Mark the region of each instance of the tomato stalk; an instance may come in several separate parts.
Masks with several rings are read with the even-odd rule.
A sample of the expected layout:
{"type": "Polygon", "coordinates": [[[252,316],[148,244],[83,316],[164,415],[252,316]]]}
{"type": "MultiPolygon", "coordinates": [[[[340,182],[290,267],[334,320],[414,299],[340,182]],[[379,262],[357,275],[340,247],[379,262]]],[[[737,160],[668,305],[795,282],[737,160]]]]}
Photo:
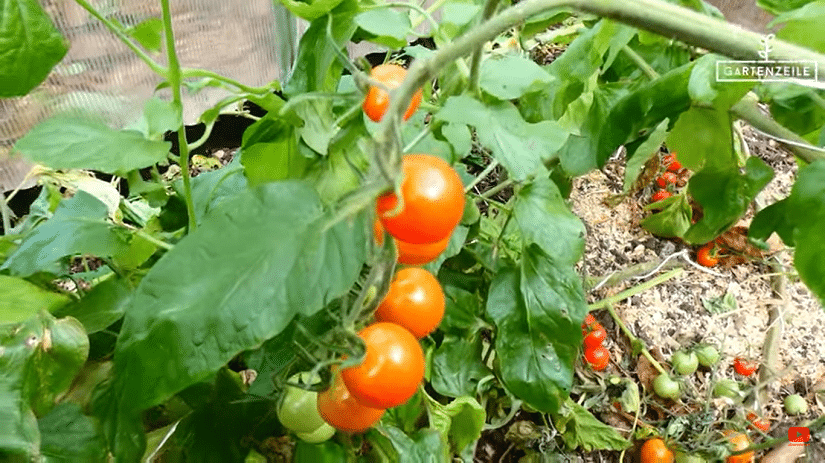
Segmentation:
{"type": "MultiPolygon", "coordinates": [[[[477,95],[480,93],[479,85],[480,77],[480,67],[483,50],[483,43],[479,43],[474,50],[471,58],[470,73],[470,88],[471,92],[477,95]]],[[[499,0],[486,0],[481,18],[481,22],[488,20],[495,12],[499,4],[499,0]]]]}

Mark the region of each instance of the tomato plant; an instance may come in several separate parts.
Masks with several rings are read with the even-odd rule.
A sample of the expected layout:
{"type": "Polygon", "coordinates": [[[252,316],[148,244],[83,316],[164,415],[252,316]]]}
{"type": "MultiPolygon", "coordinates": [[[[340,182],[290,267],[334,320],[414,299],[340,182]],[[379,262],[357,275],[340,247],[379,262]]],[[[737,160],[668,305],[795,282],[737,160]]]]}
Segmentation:
{"type": "Polygon", "coordinates": [[[734,371],[738,374],[744,376],[749,376],[755,372],[758,366],[756,362],[746,359],[742,357],[735,357],[733,364],[734,371]]]}
{"type": "MultiPolygon", "coordinates": [[[[370,119],[377,122],[381,120],[389,106],[390,100],[389,94],[384,90],[376,86],[370,86],[365,97],[362,105],[365,113],[370,119]]],[[[384,85],[390,90],[397,88],[403,81],[406,76],[406,70],[402,67],[396,64],[382,64],[373,68],[370,73],[370,77],[376,81],[384,85]]],[[[422,97],[422,91],[419,89],[413,96],[403,117],[404,120],[409,119],[417,109],[420,104],[422,97]]]]}
{"type": "MultiPolygon", "coordinates": [[[[67,461],[212,461],[243,462],[297,437],[295,461],[406,461],[416,455],[435,455],[438,461],[467,460],[491,427],[521,428],[511,421],[526,416],[529,437],[514,444],[511,457],[530,461],[594,449],[624,452],[635,436],[601,422],[603,400],[620,390],[623,409],[647,410],[635,379],[582,374],[578,356],[599,372],[615,358],[618,373],[638,361],[617,342],[611,355],[601,344],[606,336],[588,310],[607,308],[625,338],[633,335],[611,308],[618,300],[597,300],[596,284],[617,285],[583,263],[588,228],[575,213],[573,192],[589,194],[589,174],[615,164],[621,173],[615,201],[633,201],[653,180],[673,196],[642,220],[643,228],[692,246],[711,243],[755,209],[751,205],[773,177],[773,167],[740,147],[740,119],[782,141],[799,162],[791,192],[764,205],[750,223],[747,240],[763,247],[774,232],[793,252],[793,272],[818,298],[825,298],[825,269],[820,236],[825,224],[825,155],[810,142],[822,139],[821,83],[719,82],[714,71],[728,58],[759,60],[768,45],[772,59],[824,64],[817,17],[804,2],[774,2],[780,30],[770,41],[720,20],[701,2],[504,2],[437,1],[429,5],[352,1],[278,1],[278,31],[302,30],[302,35],[264,46],[278,62],[267,76],[246,72],[247,35],[236,35],[241,80],[205,69],[182,67],[178,47],[200,53],[180,32],[169,0],[138,15],[110,3],[79,1],[67,21],[64,2],[9,1],[0,26],[0,40],[14,55],[0,61],[0,97],[23,123],[30,107],[40,119],[30,130],[3,139],[1,150],[35,165],[30,178],[9,187],[4,178],[0,207],[0,351],[3,373],[0,421],[0,454],[21,462],[59,455],[67,461]],[[87,32],[118,41],[133,54],[129,66],[144,66],[153,73],[142,111],[130,112],[91,84],[122,80],[123,69],[102,72],[90,83],[77,76],[99,58],[77,35],[87,32]],[[420,299],[390,289],[398,264],[426,268],[432,290],[420,299]],[[318,373],[311,390],[280,388],[298,371],[318,373]],[[383,419],[380,431],[325,441],[335,431],[318,423],[318,415],[336,430],[362,433],[383,419]],[[355,43],[381,52],[351,57],[355,43]],[[398,251],[383,245],[385,228],[398,251]],[[673,152],[661,165],[657,157],[663,148],[673,152]]],[[[664,374],[653,382],[661,397],[693,399],[664,374]]],[[[737,382],[722,378],[713,385],[715,394],[744,400],[737,382]]],[[[694,349],[700,365],[717,365],[719,352],[707,345],[694,349]]],[[[805,400],[788,397],[787,413],[805,413],[805,400]]],[[[694,360],[673,361],[676,373],[690,374],[694,360]]],[[[708,422],[705,437],[723,425],[708,422]]]]}
{"type": "Polygon", "coordinates": [[[377,201],[377,211],[382,224],[389,234],[401,241],[413,244],[432,243],[444,240],[453,230],[461,219],[464,209],[464,199],[462,182],[458,175],[448,163],[435,156],[423,154],[408,154],[403,157],[403,182],[401,188],[403,206],[394,193],[388,193],[379,197],[377,201]],[[401,205],[401,211],[394,210],[401,205]]]}
{"type": "Polygon", "coordinates": [[[674,454],[666,445],[662,439],[657,438],[647,439],[642,446],[641,451],[641,463],[674,463],[674,454]]]}
{"type": "Polygon", "coordinates": [[[390,285],[388,292],[375,311],[375,317],[377,321],[394,323],[405,328],[419,339],[425,337],[437,327],[443,317],[445,308],[445,299],[441,286],[436,278],[426,270],[419,268],[413,267],[403,269],[397,272],[390,285]]]}
{"type": "Polygon", "coordinates": [[[366,406],[379,409],[385,409],[403,404],[415,393],[424,375],[424,356],[417,339],[406,329],[393,323],[377,322],[361,330],[358,335],[366,344],[366,352],[363,362],[356,366],[342,369],[341,375],[347,389],[357,401],[366,406]]]}

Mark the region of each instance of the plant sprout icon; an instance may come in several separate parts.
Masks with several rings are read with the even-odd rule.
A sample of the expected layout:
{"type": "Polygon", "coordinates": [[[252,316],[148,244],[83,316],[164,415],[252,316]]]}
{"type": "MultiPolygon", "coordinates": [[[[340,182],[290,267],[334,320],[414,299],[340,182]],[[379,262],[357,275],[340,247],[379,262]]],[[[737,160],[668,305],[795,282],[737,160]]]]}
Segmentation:
{"type": "Polygon", "coordinates": [[[775,38],[775,34],[769,34],[761,39],[761,44],[762,42],[763,49],[757,52],[760,57],[766,62],[769,61],[769,53],[773,50],[769,42],[775,38]]]}

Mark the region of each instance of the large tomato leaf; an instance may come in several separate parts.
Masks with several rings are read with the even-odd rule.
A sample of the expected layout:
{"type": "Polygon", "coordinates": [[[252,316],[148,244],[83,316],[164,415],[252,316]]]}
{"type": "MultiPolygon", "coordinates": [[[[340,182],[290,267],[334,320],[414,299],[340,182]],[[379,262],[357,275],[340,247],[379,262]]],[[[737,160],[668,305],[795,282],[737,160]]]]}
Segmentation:
{"type": "Polygon", "coordinates": [[[390,48],[400,48],[407,45],[407,37],[412,31],[410,19],[409,15],[404,12],[391,9],[378,7],[380,8],[369,9],[357,15],[354,19],[355,23],[367,34],[367,40],[376,43],[384,45],[390,48]]]}
{"type": "Polygon", "coordinates": [[[543,169],[543,162],[553,158],[568,136],[568,132],[562,129],[558,123],[551,121],[544,121],[533,124],[525,122],[514,105],[508,102],[503,102],[487,105],[466,95],[449,98],[435,117],[442,121],[473,126],[482,144],[491,150],[493,155],[516,181],[521,181],[543,169]]]}
{"type": "Polygon", "coordinates": [[[495,347],[500,378],[510,392],[536,409],[545,412],[554,412],[558,410],[572,385],[573,369],[581,341],[579,326],[587,310],[580,279],[569,265],[561,265],[545,253],[536,245],[529,245],[523,254],[520,268],[503,269],[492,281],[485,310],[496,326],[495,347]]]}
{"type": "Polygon", "coordinates": [[[800,169],[797,180],[788,198],[760,211],[753,220],[750,231],[750,236],[756,239],[767,239],[775,230],[787,245],[794,247],[794,264],[803,282],[825,303],[825,242],[820,238],[825,225],[825,161],[819,160],[800,169]]]}
{"type": "Polygon", "coordinates": [[[705,169],[712,170],[728,170],[737,165],[737,159],[733,149],[732,117],[728,111],[710,108],[694,107],[680,114],[667,139],[668,147],[673,151],[678,152],[679,159],[686,168],[696,171],[705,169]]]}
{"type": "Polygon", "coordinates": [[[807,48],[821,52],[825,52],[825,31],[821,26],[825,20],[825,1],[821,0],[808,3],[801,8],[783,13],[773,20],[771,24],[773,26],[780,25],[781,27],[776,35],[778,39],[799,44],[807,48]]]}
{"type": "Polygon", "coordinates": [[[106,280],[98,284],[85,294],[83,298],[55,311],[55,316],[72,316],[82,323],[87,333],[94,333],[105,329],[113,323],[123,317],[133,295],[133,287],[127,279],[115,277],[106,280]]]}
{"type": "Polygon", "coordinates": [[[509,100],[518,98],[527,93],[541,90],[554,79],[550,74],[532,60],[516,55],[507,55],[498,59],[492,58],[485,60],[481,69],[479,86],[484,91],[500,100],[509,100]]]}
{"type": "Polygon", "coordinates": [[[569,265],[579,260],[583,253],[585,229],[581,220],[571,212],[568,206],[563,199],[558,187],[549,178],[543,177],[519,189],[513,210],[513,214],[526,244],[536,243],[559,265],[569,265]]]}
{"type": "Polygon", "coordinates": [[[756,196],[768,183],[772,179],[774,174],[773,170],[757,157],[749,157],[742,173],[737,170],[718,171],[714,170],[704,170],[696,173],[691,177],[688,187],[688,192],[697,203],[702,207],[703,218],[689,228],[684,235],[683,239],[689,243],[702,244],[710,241],[735,224],[738,219],[746,212],[750,204],[756,196]]]}
{"type": "Polygon", "coordinates": [[[123,176],[136,169],[148,167],[165,160],[171,147],[170,142],[149,140],[137,131],[125,130],[116,130],[94,120],[68,115],[59,115],[46,120],[37,125],[15,144],[14,150],[20,152],[30,161],[43,164],[54,169],[88,169],[123,176]]]}
{"type": "Polygon", "coordinates": [[[432,357],[430,382],[434,390],[440,394],[450,397],[475,396],[476,388],[481,379],[491,374],[490,370],[482,363],[482,341],[481,336],[471,340],[449,336],[444,338],[441,344],[435,351],[432,357]]]}
{"type": "Polygon", "coordinates": [[[439,432],[433,429],[422,429],[413,435],[409,436],[399,429],[391,426],[387,426],[379,429],[380,432],[390,440],[398,455],[398,463],[429,463],[433,461],[449,461],[449,456],[448,448],[439,432]]]}
{"type": "Polygon", "coordinates": [[[0,97],[8,97],[25,95],[43,81],[55,65],[61,60],[68,50],[67,42],[53,25],[49,17],[35,0],[0,0],[0,9],[3,13],[0,17],[0,47],[3,51],[0,55],[0,97]]]}
{"type": "Polygon", "coordinates": [[[72,463],[76,462],[93,463],[104,463],[108,461],[105,441],[97,420],[84,414],[80,406],[72,402],[61,402],[53,410],[38,421],[38,425],[41,436],[41,450],[45,463],[72,463]]]}
{"type": "Polygon", "coordinates": [[[241,163],[244,167],[244,172],[250,185],[259,185],[263,183],[292,178],[297,178],[303,175],[309,160],[299,152],[294,126],[288,121],[275,115],[267,115],[256,122],[245,131],[240,152],[241,163]]]}
{"type": "Polygon", "coordinates": [[[71,318],[56,319],[46,312],[40,314],[21,323],[9,324],[0,326],[0,376],[0,450],[13,455],[23,455],[32,460],[40,455],[40,435],[35,417],[46,415],[54,406],[57,397],[69,388],[75,376],[86,360],[89,349],[88,338],[79,322],[71,318]]]}
{"type": "Polygon", "coordinates": [[[622,437],[614,428],[601,422],[592,415],[587,409],[573,401],[568,396],[559,411],[553,414],[553,421],[567,447],[571,449],[580,448],[586,452],[590,452],[596,449],[624,450],[631,446],[630,442],[622,437]]]}
{"type": "Polygon", "coordinates": [[[445,405],[428,398],[428,405],[430,425],[441,433],[444,440],[450,443],[452,453],[460,453],[469,445],[477,441],[480,437],[485,424],[486,414],[484,407],[472,396],[465,396],[456,399],[445,405]]]}
{"type": "Polygon", "coordinates": [[[128,254],[129,249],[128,242],[130,238],[125,228],[116,226],[108,220],[108,210],[106,205],[93,196],[81,190],[70,199],[62,201],[58,206],[52,218],[34,229],[23,241],[18,248],[1,266],[0,270],[9,270],[12,274],[26,277],[40,271],[59,272],[55,264],[64,257],[83,254],[101,257],[110,257],[128,254]]]}
{"type": "Polygon", "coordinates": [[[52,311],[68,303],[69,299],[64,295],[45,290],[23,279],[8,276],[0,275],[0,325],[21,322],[33,317],[42,310],[52,311]]]}

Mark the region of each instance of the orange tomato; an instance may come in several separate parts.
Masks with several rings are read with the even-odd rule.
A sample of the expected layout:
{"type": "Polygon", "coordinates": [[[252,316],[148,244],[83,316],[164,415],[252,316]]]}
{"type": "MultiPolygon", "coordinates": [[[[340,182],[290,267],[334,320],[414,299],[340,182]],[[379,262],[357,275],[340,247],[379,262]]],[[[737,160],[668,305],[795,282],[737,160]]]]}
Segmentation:
{"type": "Polygon", "coordinates": [[[403,157],[402,166],[404,178],[401,187],[401,194],[403,198],[403,208],[394,215],[390,214],[399,206],[399,200],[393,191],[378,197],[376,205],[377,214],[386,231],[397,240],[412,244],[435,243],[443,240],[449,236],[460,221],[463,214],[465,201],[462,181],[456,172],[447,162],[436,156],[425,154],[408,154],[403,157]]]}
{"type": "Polygon", "coordinates": [[[329,389],[318,394],[317,401],[317,409],[322,418],[329,424],[340,431],[356,433],[365,431],[379,421],[385,410],[368,407],[359,403],[350,393],[347,389],[340,374],[337,369],[333,369],[333,382],[329,389]]]}
{"type": "Polygon", "coordinates": [[[407,329],[419,339],[425,337],[437,327],[443,317],[445,309],[445,297],[441,286],[437,279],[428,271],[417,267],[409,267],[397,272],[389,288],[387,295],[380,303],[375,312],[376,321],[395,323],[407,329]]]}
{"type": "MultiPolygon", "coordinates": [[[[368,90],[362,105],[365,114],[372,120],[376,122],[381,120],[389,107],[390,101],[389,93],[375,86],[370,86],[368,90]]],[[[400,86],[406,77],[407,71],[401,66],[394,64],[384,64],[376,66],[372,69],[370,74],[371,78],[384,84],[388,89],[392,90],[400,86]]],[[[422,98],[422,91],[420,88],[413,96],[403,117],[404,120],[409,119],[419,106],[422,98]]]]}
{"type": "MultiPolygon", "coordinates": [[[[729,446],[731,451],[739,451],[747,448],[750,444],[750,440],[746,434],[730,431],[732,430],[727,430],[722,433],[728,438],[731,445],[729,446]]],[[[752,463],[754,460],[754,452],[749,452],[728,456],[725,463],[752,463]]]]}
{"type": "Polygon", "coordinates": [[[362,363],[342,370],[342,377],[347,389],[358,402],[368,407],[384,409],[400,405],[408,401],[415,393],[424,375],[425,363],[423,352],[416,338],[408,331],[399,325],[385,322],[378,322],[366,327],[357,334],[366,344],[366,353],[362,363]]]}
{"type": "MultiPolygon", "coordinates": [[[[445,251],[449,244],[452,235],[449,235],[442,240],[432,243],[413,244],[393,239],[398,255],[397,262],[406,265],[424,265],[434,260],[445,251]]],[[[373,226],[373,230],[375,242],[380,246],[384,243],[384,230],[379,219],[375,219],[373,226]]]]}
{"type": "Polygon", "coordinates": [[[641,463],[674,463],[674,453],[669,449],[667,447],[662,439],[656,438],[648,439],[642,446],[641,451],[641,463]]]}

